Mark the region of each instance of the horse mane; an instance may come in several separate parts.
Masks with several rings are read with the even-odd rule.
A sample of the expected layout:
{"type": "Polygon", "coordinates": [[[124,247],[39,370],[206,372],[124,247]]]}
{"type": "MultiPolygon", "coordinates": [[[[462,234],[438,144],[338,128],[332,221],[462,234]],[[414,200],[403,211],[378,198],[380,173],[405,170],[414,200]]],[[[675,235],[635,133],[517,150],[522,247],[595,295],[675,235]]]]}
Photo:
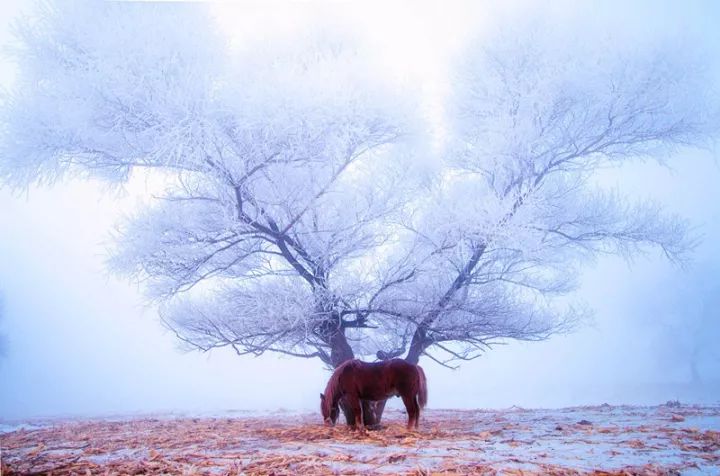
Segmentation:
{"type": "Polygon", "coordinates": [[[427,383],[425,374],[422,368],[418,365],[415,365],[418,371],[419,377],[419,387],[417,397],[420,408],[424,408],[427,404],[428,398],[427,383]]]}
{"type": "Polygon", "coordinates": [[[349,366],[356,366],[359,361],[353,359],[342,363],[333,372],[326,386],[324,393],[323,407],[329,416],[330,411],[334,406],[336,402],[340,397],[339,378],[342,370],[349,366]]]}

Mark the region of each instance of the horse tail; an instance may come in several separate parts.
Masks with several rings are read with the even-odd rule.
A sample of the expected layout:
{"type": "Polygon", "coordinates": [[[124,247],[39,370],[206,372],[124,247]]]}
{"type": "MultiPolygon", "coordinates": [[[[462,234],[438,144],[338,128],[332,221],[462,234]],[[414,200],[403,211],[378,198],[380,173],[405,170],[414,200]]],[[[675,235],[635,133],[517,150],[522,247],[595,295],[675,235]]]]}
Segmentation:
{"type": "Polygon", "coordinates": [[[427,386],[426,377],[422,367],[416,365],[418,372],[418,377],[419,383],[418,387],[417,400],[420,408],[424,408],[427,404],[428,398],[427,386]]]}

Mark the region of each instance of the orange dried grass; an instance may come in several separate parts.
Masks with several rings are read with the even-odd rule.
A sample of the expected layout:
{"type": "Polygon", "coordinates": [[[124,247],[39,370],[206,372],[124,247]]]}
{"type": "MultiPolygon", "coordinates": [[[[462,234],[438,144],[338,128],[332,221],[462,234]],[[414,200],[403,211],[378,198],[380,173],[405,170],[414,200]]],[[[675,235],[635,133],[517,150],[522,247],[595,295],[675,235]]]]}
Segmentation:
{"type": "MultiPolygon", "coordinates": [[[[482,423],[488,430],[477,431],[478,419],[476,414],[456,412],[452,415],[436,415],[424,422],[420,431],[407,431],[401,419],[379,431],[357,432],[342,426],[329,428],[317,423],[317,416],[285,421],[271,418],[214,418],[161,420],[157,419],[139,419],[115,422],[102,421],[66,422],[38,430],[20,430],[0,436],[3,455],[2,476],[44,474],[62,476],[74,474],[175,474],[280,475],[308,474],[317,475],[398,473],[413,475],[484,475],[507,474],[524,475],[543,474],[559,476],[586,474],[602,476],[673,474],[669,470],[650,465],[613,471],[586,472],[550,464],[533,463],[536,469],[531,471],[516,468],[528,462],[516,457],[505,462],[475,463],[454,458],[460,445],[476,442],[495,441],[517,449],[520,457],[523,448],[534,441],[503,438],[501,433],[529,431],[527,423],[509,421],[501,415],[486,415],[482,423]],[[422,468],[413,452],[439,441],[446,443],[445,454],[436,455],[432,468],[422,468]],[[373,448],[386,448],[385,452],[372,452],[373,448]],[[359,455],[359,448],[372,451],[359,455]]],[[[712,464],[720,464],[720,432],[663,426],[643,425],[632,430],[637,433],[661,434],[680,450],[692,453],[712,464]]],[[[584,435],[596,433],[617,438],[619,447],[644,449],[656,447],[638,438],[623,439],[625,428],[618,426],[565,425],[556,429],[558,435],[591,444],[584,435]]]]}

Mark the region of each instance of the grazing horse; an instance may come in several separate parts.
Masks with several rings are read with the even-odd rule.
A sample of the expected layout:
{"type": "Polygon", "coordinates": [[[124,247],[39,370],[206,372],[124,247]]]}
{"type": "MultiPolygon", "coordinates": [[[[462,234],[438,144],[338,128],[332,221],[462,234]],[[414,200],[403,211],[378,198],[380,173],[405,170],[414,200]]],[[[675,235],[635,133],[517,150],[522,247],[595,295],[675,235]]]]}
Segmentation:
{"type": "Polygon", "coordinates": [[[342,398],[354,415],[355,427],[363,430],[363,420],[361,400],[384,400],[392,396],[399,396],[403,399],[408,415],[408,429],[418,428],[420,412],[427,402],[427,388],[425,375],[421,367],[399,359],[393,359],[387,361],[368,363],[357,360],[350,360],[337,367],[328,381],[324,394],[321,394],[321,413],[326,424],[335,425],[339,412],[339,403],[342,398]]]}

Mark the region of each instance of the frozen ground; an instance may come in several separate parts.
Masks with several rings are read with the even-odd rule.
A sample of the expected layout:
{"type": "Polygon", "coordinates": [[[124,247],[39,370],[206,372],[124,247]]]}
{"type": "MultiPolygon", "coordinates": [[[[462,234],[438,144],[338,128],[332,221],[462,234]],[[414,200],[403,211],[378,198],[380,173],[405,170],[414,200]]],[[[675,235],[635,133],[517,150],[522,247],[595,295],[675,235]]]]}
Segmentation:
{"type": "Polygon", "coordinates": [[[318,414],[271,413],[263,415],[240,412],[209,416],[161,415],[143,417],[0,422],[3,475],[43,473],[52,471],[54,475],[111,473],[124,474],[170,473],[175,474],[471,474],[588,474],[605,475],[720,474],[720,406],[611,407],[606,406],[543,410],[427,410],[418,433],[404,430],[404,415],[397,411],[386,412],[384,429],[361,435],[340,426],[332,429],[320,426],[318,414]]]}

